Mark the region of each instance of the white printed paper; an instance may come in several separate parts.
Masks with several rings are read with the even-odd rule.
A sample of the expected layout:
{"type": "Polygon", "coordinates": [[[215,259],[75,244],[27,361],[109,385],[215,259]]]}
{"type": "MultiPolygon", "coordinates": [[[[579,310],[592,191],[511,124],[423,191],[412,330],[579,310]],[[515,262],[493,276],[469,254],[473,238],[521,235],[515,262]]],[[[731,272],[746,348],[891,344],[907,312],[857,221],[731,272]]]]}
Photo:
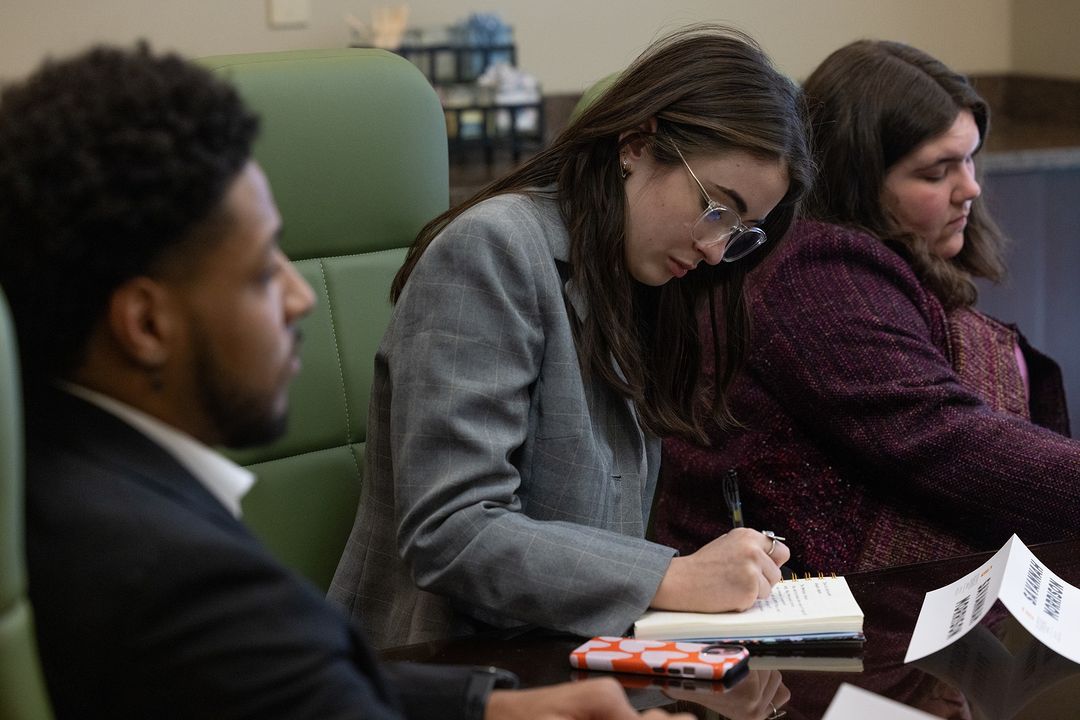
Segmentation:
{"type": "Polygon", "coordinates": [[[843,683],[834,697],[822,720],[865,720],[870,717],[876,720],[936,720],[935,717],[920,710],[904,705],[848,683],[843,683]]]}
{"type": "Polygon", "coordinates": [[[926,593],[905,658],[905,663],[918,659],[937,651],[963,636],[983,618],[997,598],[1004,575],[1004,567],[1013,543],[1019,541],[1015,535],[993,557],[977,569],[949,585],[926,593]]]}
{"type": "Polygon", "coordinates": [[[926,594],[905,658],[905,662],[919,659],[940,650],[964,635],[982,619],[998,599],[1035,638],[1056,652],[1076,662],[1080,662],[1080,590],[1062,580],[1033,555],[1014,534],[1005,545],[988,561],[971,573],[948,585],[926,594]]]}
{"type": "Polygon", "coordinates": [[[1038,640],[1056,652],[1075,662],[1080,662],[1080,589],[1070,585],[1049,569],[1014,535],[1015,543],[1006,566],[999,597],[1015,618],[1038,640]]]}

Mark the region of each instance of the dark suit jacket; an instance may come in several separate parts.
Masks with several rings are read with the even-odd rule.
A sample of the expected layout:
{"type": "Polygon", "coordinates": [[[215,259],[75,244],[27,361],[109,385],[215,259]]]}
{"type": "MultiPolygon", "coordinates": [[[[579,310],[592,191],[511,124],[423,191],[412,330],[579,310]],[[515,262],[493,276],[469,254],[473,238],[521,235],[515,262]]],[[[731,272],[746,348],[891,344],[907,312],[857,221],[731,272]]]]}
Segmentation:
{"type": "Polygon", "coordinates": [[[469,669],[399,666],[383,676],[367,646],[351,625],[313,588],[277,563],[253,536],[202,485],[159,446],[116,417],[65,393],[50,390],[28,403],[27,547],[31,596],[47,684],[58,718],[350,718],[447,717],[461,714],[469,669]],[[392,690],[395,680],[407,689],[402,694],[392,690]]]}

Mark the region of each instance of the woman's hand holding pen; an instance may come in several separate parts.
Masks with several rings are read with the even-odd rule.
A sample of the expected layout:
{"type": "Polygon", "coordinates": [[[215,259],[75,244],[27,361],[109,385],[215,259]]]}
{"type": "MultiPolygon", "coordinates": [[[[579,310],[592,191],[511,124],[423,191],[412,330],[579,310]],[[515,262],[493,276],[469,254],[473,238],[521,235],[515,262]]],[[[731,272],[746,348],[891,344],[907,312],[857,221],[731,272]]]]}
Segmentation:
{"type": "Polygon", "coordinates": [[[781,578],[780,566],[790,558],[790,551],[784,544],[758,531],[746,528],[735,528],[730,532],[712,541],[694,553],[673,559],[650,605],[657,609],[699,612],[719,612],[748,609],[756,600],[767,598],[772,588],[781,578]]]}

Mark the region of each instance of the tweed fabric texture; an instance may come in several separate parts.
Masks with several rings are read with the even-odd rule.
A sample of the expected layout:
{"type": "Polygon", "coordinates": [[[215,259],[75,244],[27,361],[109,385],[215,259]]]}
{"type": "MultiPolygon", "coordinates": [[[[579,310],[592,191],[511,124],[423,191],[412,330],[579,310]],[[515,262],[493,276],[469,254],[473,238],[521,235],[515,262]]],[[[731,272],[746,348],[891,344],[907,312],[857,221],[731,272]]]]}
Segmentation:
{"type": "Polygon", "coordinates": [[[948,314],[901,257],[872,236],[828,224],[801,220],[773,257],[753,274],[748,295],[754,326],[751,358],[731,392],[732,408],[746,427],[728,432],[713,429],[709,448],[676,439],[665,440],[662,481],[654,516],[653,537],[688,553],[731,527],[719,482],[728,469],[738,471],[746,524],[787,536],[794,568],[849,572],[998,548],[1014,531],[1028,544],[1080,533],[1080,443],[1070,440],[1059,369],[1008,327],[972,311],[948,314]],[[1012,342],[1019,341],[1029,368],[1032,398],[1025,407],[1012,342]]]}
{"type": "Polygon", "coordinates": [[[533,624],[583,635],[622,634],[649,605],[675,551],[643,539],[659,473],[660,442],[642,431],[631,402],[606,386],[582,377],[568,314],[588,312],[568,281],[569,238],[553,197],[512,195],[488,199],[457,218],[433,242],[415,268],[397,304],[375,360],[365,478],[358,517],[330,590],[330,597],[358,617],[380,648],[465,634],[487,627],[533,624]]]}
{"type": "Polygon", "coordinates": [[[952,363],[961,383],[980,397],[994,410],[1005,412],[1030,420],[1031,416],[1027,394],[1013,348],[1019,343],[1019,332],[995,319],[969,308],[958,308],[947,313],[949,332],[949,345],[952,363]]]}

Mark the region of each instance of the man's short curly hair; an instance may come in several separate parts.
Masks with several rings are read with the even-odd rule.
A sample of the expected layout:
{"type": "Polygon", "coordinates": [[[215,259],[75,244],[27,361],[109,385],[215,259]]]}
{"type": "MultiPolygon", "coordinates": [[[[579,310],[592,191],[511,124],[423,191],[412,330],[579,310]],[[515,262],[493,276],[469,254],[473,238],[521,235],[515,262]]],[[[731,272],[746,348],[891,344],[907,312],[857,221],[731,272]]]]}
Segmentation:
{"type": "Polygon", "coordinates": [[[50,61],[23,82],[5,88],[0,97],[0,282],[11,303],[26,369],[59,376],[77,367],[93,326],[104,312],[111,293],[130,278],[148,273],[164,254],[186,239],[219,208],[229,186],[248,160],[259,122],[232,87],[203,68],[173,54],[155,55],[145,43],[131,49],[96,47],[67,60],[50,61]]]}

